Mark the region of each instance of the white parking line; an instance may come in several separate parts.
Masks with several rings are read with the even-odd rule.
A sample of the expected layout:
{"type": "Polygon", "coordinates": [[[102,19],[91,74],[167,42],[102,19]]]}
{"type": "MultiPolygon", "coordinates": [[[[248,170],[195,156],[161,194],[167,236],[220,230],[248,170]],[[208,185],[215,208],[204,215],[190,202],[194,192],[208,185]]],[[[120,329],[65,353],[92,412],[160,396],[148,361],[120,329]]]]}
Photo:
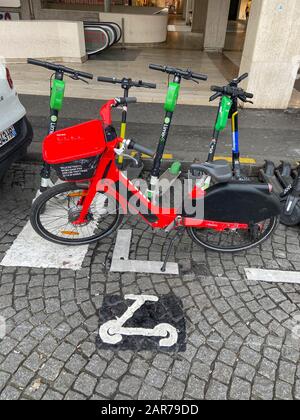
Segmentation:
{"type": "Polygon", "coordinates": [[[245,271],[248,280],[268,282],[271,283],[285,283],[300,284],[300,272],[292,271],[280,271],[270,270],[256,269],[246,268],[245,271]]]}
{"type": "Polygon", "coordinates": [[[12,267],[51,268],[64,269],[79,270],[82,266],[83,261],[88,250],[88,246],[78,246],[74,247],[58,245],[45,240],[36,234],[29,222],[27,224],[14,242],[4,258],[0,264],[1,266],[12,267]]]}
{"type": "Polygon", "coordinates": [[[155,261],[151,261],[129,260],[130,246],[131,245],[132,231],[130,230],[119,230],[117,237],[115,248],[113,255],[112,262],[110,270],[112,272],[126,272],[139,273],[150,274],[173,275],[179,275],[179,267],[177,263],[168,263],[165,272],[161,271],[164,262],[155,261]]]}

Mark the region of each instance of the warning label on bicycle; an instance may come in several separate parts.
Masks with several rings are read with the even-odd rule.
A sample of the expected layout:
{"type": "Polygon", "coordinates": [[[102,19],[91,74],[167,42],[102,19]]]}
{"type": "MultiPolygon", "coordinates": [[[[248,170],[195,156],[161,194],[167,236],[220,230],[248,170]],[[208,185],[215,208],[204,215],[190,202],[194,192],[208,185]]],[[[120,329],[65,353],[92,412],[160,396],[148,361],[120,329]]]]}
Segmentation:
{"type": "Polygon", "coordinates": [[[135,351],[150,350],[156,351],[158,350],[174,352],[184,352],[186,349],[186,324],[181,300],[171,293],[171,294],[158,298],[157,296],[149,295],[127,295],[123,297],[115,295],[106,295],[99,313],[100,319],[100,324],[99,333],[97,337],[97,346],[101,349],[115,349],[116,351],[129,350],[135,351]]]}

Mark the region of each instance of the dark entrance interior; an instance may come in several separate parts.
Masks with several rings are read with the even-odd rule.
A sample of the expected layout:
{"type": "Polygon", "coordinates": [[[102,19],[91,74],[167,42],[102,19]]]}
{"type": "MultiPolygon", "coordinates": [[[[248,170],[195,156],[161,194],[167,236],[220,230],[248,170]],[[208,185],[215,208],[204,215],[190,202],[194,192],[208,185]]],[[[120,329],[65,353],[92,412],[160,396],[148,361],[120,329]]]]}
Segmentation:
{"type": "Polygon", "coordinates": [[[229,15],[229,20],[234,21],[238,19],[239,5],[240,1],[238,0],[231,0],[229,15]]]}

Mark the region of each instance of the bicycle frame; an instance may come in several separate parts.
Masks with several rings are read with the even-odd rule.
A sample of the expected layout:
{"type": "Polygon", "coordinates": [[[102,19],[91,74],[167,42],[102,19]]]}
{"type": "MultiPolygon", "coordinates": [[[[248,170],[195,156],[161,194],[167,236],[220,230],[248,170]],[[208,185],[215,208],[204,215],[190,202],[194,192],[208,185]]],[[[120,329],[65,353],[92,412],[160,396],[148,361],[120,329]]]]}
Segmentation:
{"type": "MultiPolygon", "coordinates": [[[[223,231],[227,229],[240,229],[249,230],[249,224],[233,223],[229,223],[209,221],[192,217],[185,217],[178,213],[178,209],[172,208],[165,208],[157,206],[141,192],[119,169],[116,163],[116,154],[115,150],[123,139],[118,138],[107,144],[107,148],[101,158],[94,177],[90,181],[90,185],[87,193],[81,200],[82,210],[78,219],[73,224],[78,225],[85,224],[90,207],[97,193],[101,192],[111,197],[119,203],[122,210],[125,215],[129,211],[142,217],[146,223],[155,229],[164,229],[169,230],[180,226],[185,227],[212,228],[219,231],[223,231]],[[138,203],[139,211],[133,203],[138,203]]],[[[190,200],[197,196],[198,199],[205,196],[205,192],[195,187],[190,196],[190,200]]]]}

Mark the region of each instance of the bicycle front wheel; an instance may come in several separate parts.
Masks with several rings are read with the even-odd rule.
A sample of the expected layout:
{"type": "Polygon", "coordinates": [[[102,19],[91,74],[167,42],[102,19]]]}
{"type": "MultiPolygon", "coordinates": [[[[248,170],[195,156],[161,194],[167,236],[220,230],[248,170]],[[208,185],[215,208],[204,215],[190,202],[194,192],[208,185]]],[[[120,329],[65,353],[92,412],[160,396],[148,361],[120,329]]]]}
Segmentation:
{"type": "Polygon", "coordinates": [[[275,217],[250,226],[248,230],[242,229],[227,229],[221,232],[213,229],[202,228],[189,228],[188,233],[195,243],[209,250],[224,253],[234,253],[248,250],[259,245],[268,239],[278,226],[279,218],[275,217]]]}
{"type": "Polygon", "coordinates": [[[40,236],[49,241],[57,244],[74,246],[90,244],[98,241],[112,234],[119,226],[124,216],[120,214],[118,203],[112,198],[101,193],[97,193],[90,207],[85,223],[78,225],[73,223],[79,218],[84,200],[88,192],[88,188],[80,187],[73,183],[65,183],[52,187],[36,199],[32,208],[30,220],[33,228],[40,236]]]}

